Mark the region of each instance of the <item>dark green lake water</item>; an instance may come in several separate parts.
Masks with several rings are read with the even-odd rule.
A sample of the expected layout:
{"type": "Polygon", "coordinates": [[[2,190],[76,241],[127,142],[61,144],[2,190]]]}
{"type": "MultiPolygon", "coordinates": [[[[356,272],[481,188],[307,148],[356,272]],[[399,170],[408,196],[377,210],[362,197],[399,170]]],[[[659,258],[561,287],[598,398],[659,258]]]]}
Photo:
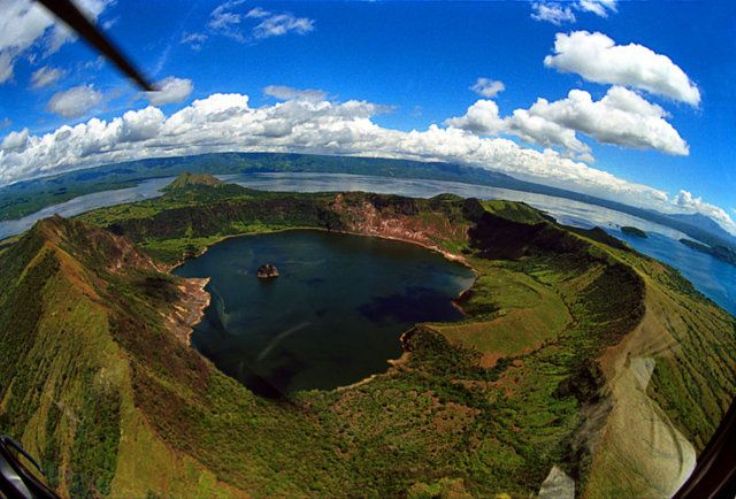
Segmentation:
{"type": "Polygon", "coordinates": [[[202,256],[188,262],[176,270],[176,274],[187,277],[212,277],[207,289],[212,294],[212,302],[192,337],[192,344],[221,369],[258,393],[271,396],[306,389],[328,389],[350,384],[387,369],[387,360],[401,355],[399,336],[414,323],[429,321],[452,321],[462,317],[451,300],[472,284],[473,275],[470,270],[435,253],[414,245],[381,239],[313,231],[289,231],[279,233],[233,238],[214,245],[202,256]],[[257,268],[265,262],[276,264],[280,272],[280,278],[263,282],[255,276],[257,268]]]}

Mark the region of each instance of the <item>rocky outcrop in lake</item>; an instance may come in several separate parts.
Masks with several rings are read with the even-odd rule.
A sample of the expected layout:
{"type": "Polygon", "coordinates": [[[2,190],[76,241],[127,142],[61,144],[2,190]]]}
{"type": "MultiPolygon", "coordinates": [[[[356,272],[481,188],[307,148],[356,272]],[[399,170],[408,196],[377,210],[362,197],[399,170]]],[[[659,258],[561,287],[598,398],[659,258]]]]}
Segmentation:
{"type": "Polygon", "coordinates": [[[259,279],[270,279],[275,278],[279,276],[279,272],[276,266],[269,263],[261,265],[258,269],[256,274],[259,279]]]}

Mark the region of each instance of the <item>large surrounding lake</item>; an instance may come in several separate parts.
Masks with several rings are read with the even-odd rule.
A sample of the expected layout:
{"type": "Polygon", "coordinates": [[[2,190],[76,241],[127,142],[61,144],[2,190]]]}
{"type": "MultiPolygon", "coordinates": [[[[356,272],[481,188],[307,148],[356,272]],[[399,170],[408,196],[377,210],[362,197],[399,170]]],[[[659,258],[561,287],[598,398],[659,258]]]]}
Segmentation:
{"type": "Polygon", "coordinates": [[[212,277],[207,289],[212,294],[212,302],[192,336],[192,344],[222,370],[261,394],[270,395],[314,388],[327,389],[350,384],[387,369],[387,361],[401,354],[399,338],[402,332],[417,322],[457,320],[462,314],[452,305],[452,299],[473,283],[472,271],[435,253],[415,245],[382,239],[306,230],[300,230],[228,239],[211,247],[204,255],[188,262],[176,270],[177,275],[189,277],[212,277]],[[264,262],[274,263],[280,271],[280,277],[266,281],[256,278],[256,269],[264,262]]]}
{"type": "MultiPolygon", "coordinates": [[[[397,194],[418,197],[430,197],[442,193],[452,193],[465,197],[477,197],[483,199],[505,199],[525,202],[548,213],[563,224],[587,228],[599,225],[616,237],[623,239],[640,252],[658,259],[676,268],[702,292],[725,309],[736,315],[736,267],[685,246],[677,240],[687,236],[673,229],[613,210],[563,198],[506,189],[452,182],[417,179],[404,179],[344,174],[298,173],[290,172],[219,176],[224,180],[255,189],[278,191],[314,192],[325,191],[360,191],[397,194]],[[650,234],[650,238],[642,239],[621,234],[620,226],[637,226],[650,234]]],[[[0,239],[23,231],[38,219],[58,213],[68,216],[99,207],[153,197],[160,195],[160,188],[171,179],[154,179],[145,181],[133,188],[90,194],[59,205],[49,207],[21,220],[0,222],[0,239]]]]}
{"type": "Polygon", "coordinates": [[[165,177],[144,180],[132,187],[86,194],[55,205],[48,206],[27,216],[14,220],[0,221],[0,240],[20,233],[28,229],[37,221],[57,214],[66,217],[71,217],[95,209],[154,198],[163,194],[162,189],[172,181],[175,177],[165,177]]]}

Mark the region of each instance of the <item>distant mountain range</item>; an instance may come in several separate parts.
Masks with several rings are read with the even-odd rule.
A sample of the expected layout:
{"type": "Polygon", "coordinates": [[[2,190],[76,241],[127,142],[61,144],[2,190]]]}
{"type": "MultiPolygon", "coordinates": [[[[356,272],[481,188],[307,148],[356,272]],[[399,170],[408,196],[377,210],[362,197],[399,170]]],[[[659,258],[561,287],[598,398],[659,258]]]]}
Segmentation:
{"type": "Polygon", "coordinates": [[[736,242],[736,238],[721,227],[722,226],[709,217],[701,214],[673,214],[668,216],[677,221],[693,226],[701,228],[706,231],[710,232],[722,238],[727,241],[736,242]]]}
{"type": "Polygon", "coordinates": [[[175,176],[186,171],[215,174],[282,172],[306,172],[341,173],[400,178],[411,178],[457,182],[503,188],[564,198],[612,209],[672,228],[711,246],[723,246],[736,250],[736,238],[709,217],[699,214],[666,214],[572,191],[521,180],[499,172],[441,162],[423,162],[393,159],[277,153],[215,153],[171,158],[156,158],[108,165],[75,171],[55,176],[20,182],[0,189],[0,220],[18,218],[50,205],[62,202],[84,194],[132,186],[143,180],[160,177],[175,176]]]}

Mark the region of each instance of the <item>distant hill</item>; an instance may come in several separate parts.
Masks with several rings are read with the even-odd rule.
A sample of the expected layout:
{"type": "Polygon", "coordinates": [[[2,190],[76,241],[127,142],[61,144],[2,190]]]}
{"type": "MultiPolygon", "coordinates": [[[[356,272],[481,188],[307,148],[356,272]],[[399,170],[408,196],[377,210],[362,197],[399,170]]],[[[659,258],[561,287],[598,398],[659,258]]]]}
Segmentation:
{"type": "Polygon", "coordinates": [[[687,224],[693,227],[696,227],[706,231],[726,241],[736,244],[736,237],[725,230],[715,221],[709,217],[701,214],[670,214],[669,217],[681,223],[687,224]]]}
{"type": "Polygon", "coordinates": [[[411,178],[457,182],[516,190],[559,197],[604,207],[628,214],[678,230],[692,238],[712,246],[720,245],[736,250],[736,239],[711,219],[702,215],[670,215],[572,191],[521,180],[497,171],[440,162],[424,162],[396,159],[280,153],[215,153],[167,158],[156,158],[106,165],[18,183],[0,188],[0,220],[18,218],[50,205],[62,202],[84,194],[133,186],[140,181],[152,178],[175,176],[185,172],[196,172],[200,174],[231,174],[281,172],[343,173],[394,178],[411,178]]]}
{"type": "Polygon", "coordinates": [[[211,174],[198,174],[187,172],[183,172],[175,180],[164,189],[166,191],[170,191],[180,189],[185,189],[194,186],[208,186],[210,187],[224,184],[223,182],[211,174]]]}
{"type": "Polygon", "coordinates": [[[697,251],[703,252],[732,265],[736,265],[736,251],[723,246],[709,246],[690,240],[682,238],[679,242],[697,251]]]}

